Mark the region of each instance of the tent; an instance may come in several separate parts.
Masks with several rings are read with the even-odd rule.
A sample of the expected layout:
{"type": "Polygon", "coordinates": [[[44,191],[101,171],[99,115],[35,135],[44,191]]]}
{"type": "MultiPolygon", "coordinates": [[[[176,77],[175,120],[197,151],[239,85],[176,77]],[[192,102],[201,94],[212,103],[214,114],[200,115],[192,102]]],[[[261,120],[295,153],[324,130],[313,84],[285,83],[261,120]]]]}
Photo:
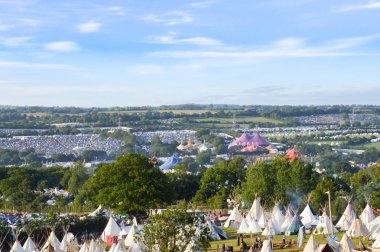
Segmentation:
{"type": "Polygon", "coordinates": [[[238,228],[243,219],[243,217],[240,213],[237,206],[235,206],[230,215],[226,221],[224,225],[225,228],[231,227],[236,228],[238,228]]]}
{"type": "Polygon", "coordinates": [[[348,230],[352,223],[355,218],[356,214],[351,203],[349,202],[343,214],[339,220],[336,225],[340,230],[344,230],[344,231],[348,230]]]}
{"type": "Polygon", "coordinates": [[[258,223],[261,228],[265,228],[265,227],[267,224],[267,220],[264,213],[263,213],[258,221],[258,223]]]}
{"type": "Polygon", "coordinates": [[[16,240],[13,245],[10,252],[25,252],[24,248],[23,248],[18,240],[16,240]]]}
{"type": "Polygon", "coordinates": [[[281,225],[282,230],[285,231],[286,231],[289,226],[290,225],[292,221],[294,216],[293,215],[290,208],[289,206],[286,212],[284,221],[281,225]]]}
{"type": "Polygon", "coordinates": [[[255,219],[252,218],[248,224],[249,224],[249,232],[250,234],[254,234],[261,233],[262,231],[261,227],[258,224],[255,219]]]}
{"type": "Polygon", "coordinates": [[[313,223],[314,222],[319,219],[315,216],[315,215],[308,203],[303,211],[300,215],[302,224],[306,227],[304,228],[310,229],[313,223]]]}
{"type": "Polygon", "coordinates": [[[212,222],[208,220],[207,223],[209,229],[210,235],[213,240],[222,240],[229,239],[229,235],[224,231],[217,226],[212,222]]]}
{"type": "Polygon", "coordinates": [[[369,226],[369,223],[375,219],[376,217],[371,207],[370,207],[368,203],[365,208],[361,214],[360,217],[360,219],[367,228],[368,230],[369,226]]]}
{"type": "Polygon", "coordinates": [[[177,164],[182,162],[182,159],[175,154],[173,156],[169,157],[165,163],[160,166],[160,169],[163,170],[167,170],[172,168],[177,164]]]}
{"type": "Polygon", "coordinates": [[[121,231],[120,227],[118,225],[112,216],[110,216],[109,220],[101,236],[101,239],[107,243],[107,246],[111,246],[112,244],[117,242],[117,239],[121,231]]]}
{"type": "Polygon", "coordinates": [[[260,197],[257,197],[254,201],[251,207],[249,213],[248,211],[248,215],[250,215],[250,217],[255,219],[256,221],[260,221],[259,220],[264,213],[263,209],[260,203],[260,197]]]}
{"type": "Polygon", "coordinates": [[[33,241],[29,235],[23,246],[23,248],[25,251],[26,252],[37,252],[39,251],[37,247],[33,241]]]}
{"type": "Polygon", "coordinates": [[[344,233],[340,242],[339,243],[339,250],[343,252],[350,252],[356,250],[356,248],[355,246],[348,236],[344,233]]]}
{"type": "Polygon", "coordinates": [[[281,233],[281,230],[277,227],[276,227],[272,221],[273,220],[269,220],[262,233],[262,235],[267,236],[273,236],[281,233]]]}
{"type": "Polygon", "coordinates": [[[243,218],[238,230],[237,233],[241,234],[248,233],[249,233],[249,225],[246,219],[244,218],[243,218]]]}
{"type": "Polygon", "coordinates": [[[270,252],[274,251],[272,249],[272,245],[270,240],[264,240],[263,243],[261,250],[261,252],[270,252]]]}
{"type": "Polygon", "coordinates": [[[302,223],[299,216],[297,215],[295,215],[292,220],[290,224],[285,232],[286,235],[294,235],[298,234],[299,229],[304,225],[302,223]]]}
{"type": "Polygon", "coordinates": [[[272,221],[275,226],[278,227],[281,232],[285,231],[284,230],[282,227],[282,226],[285,221],[285,217],[282,212],[278,206],[279,205],[275,205],[272,211],[272,221]]]}
{"type": "Polygon", "coordinates": [[[99,205],[97,209],[88,215],[90,217],[95,217],[99,215],[109,217],[110,215],[109,211],[107,209],[103,209],[101,205],[99,205]]]}
{"type": "Polygon", "coordinates": [[[62,252],[62,250],[60,248],[61,245],[60,242],[56,236],[54,232],[55,231],[52,231],[49,236],[48,239],[42,248],[41,251],[48,251],[50,245],[54,250],[56,252],[62,252]]]}
{"type": "Polygon", "coordinates": [[[349,229],[346,233],[351,237],[360,237],[367,236],[368,234],[368,230],[361,220],[359,218],[355,218],[349,229]]]}
{"type": "Polygon", "coordinates": [[[332,224],[328,215],[327,215],[325,211],[324,211],[322,215],[322,216],[319,217],[319,220],[317,225],[314,231],[314,234],[328,234],[337,233],[338,231],[332,224]],[[333,231],[332,229],[333,227],[333,231]]]}
{"type": "Polygon", "coordinates": [[[380,233],[379,233],[376,238],[373,244],[372,243],[372,248],[376,248],[380,249],[380,233]]]}
{"type": "Polygon", "coordinates": [[[133,225],[132,226],[129,231],[124,243],[126,247],[132,247],[135,242],[134,241],[134,237],[136,233],[137,226],[133,225]]]}
{"type": "Polygon", "coordinates": [[[254,133],[252,136],[245,132],[241,135],[241,136],[228,145],[228,149],[235,147],[255,146],[258,147],[265,147],[270,145],[270,143],[265,140],[259,133],[254,133]]]}
{"type": "Polygon", "coordinates": [[[315,235],[311,235],[307,243],[306,244],[304,249],[303,252],[318,252],[319,245],[317,241],[314,236],[315,235]]]}

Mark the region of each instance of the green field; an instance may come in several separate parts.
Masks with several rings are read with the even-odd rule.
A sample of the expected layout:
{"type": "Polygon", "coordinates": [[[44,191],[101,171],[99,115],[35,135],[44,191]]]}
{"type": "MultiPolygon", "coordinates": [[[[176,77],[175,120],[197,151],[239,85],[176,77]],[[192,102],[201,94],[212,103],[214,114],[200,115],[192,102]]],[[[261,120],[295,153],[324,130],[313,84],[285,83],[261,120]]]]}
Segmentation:
{"type": "MultiPolygon", "coordinates": [[[[279,124],[284,122],[281,120],[268,118],[262,117],[236,117],[235,120],[237,124],[241,124],[260,123],[274,123],[279,124]]],[[[196,119],[198,122],[209,121],[217,121],[220,123],[227,123],[231,125],[234,119],[232,118],[200,118],[196,119]]]]}
{"type": "MultiPolygon", "coordinates": [[[[303,242],[301,249],[297,247],[297,236],[295,235],[290,236],[286,236],[286,240],[288,243],[289,239],[295,240],[295,244],[288,248],[283,249],[281,248],[282,240],[283,235],[276,235],[274,238],[274,250],[287,252],[294,251],[302,251],[311,235],[307,235],[303,242]]],[[[233,246],[234,251],[240,251],[240,246],[237,246],[237,239],[236,229],[227,228],[229,229],[222,228],[233,238],[228,240],[215,241],[211,242],[211,247],[207,251],[216,251],[218,244],[221,252],[222,244],[224,244],[227,246],[233,246]]],[[[314,235],[319,244],[324,244],[327,242],[325,237],[322,235],[314,235]]],[[[251,242],[251,239],[249,235],[244,235],[244,240],[249,246],[251,242]]],[[[351,241],[357,246],[359,245],[359,238],[355,238],[351,241]]],[[[363,240],[363,243],[367,246],[371,245],[371,242],[367,240],[363,240]]],[[[343,232],[336,234],[340,240],[343,234],[343,232]]],[[[253,241],[256,239],[257,235],[253,235],[253,241]]],[[[260,236],[263,241],[266,237],[260,236]]]]}
{"type": "Polygon", "coordinates": [[[156,110],[158,109],[155,109],[151,110],[130,110],[112,111],[104,111],[100,113],[107,113],[112,114],[116,113],[125,114],[132,114],[137,113],[137,114],[141,113],[145,113],[149,111],[152,112],[161,112],[159,113],[167,112],[171,112],[174,114],[188,114],[186,115],[193,114],[200,114],[208,112],[213,113],[213,114],[218,112],[217,111],[209,110],[178,110],[162,109],[156,110]]]}
{"type": "Polygon", "coordinates": [[[367,148],[375,148],[379,150],[380,150],[380,142],[376,142],[378,143],[370,143],[363,145],[358,146],[358,147],[367,148]]]}

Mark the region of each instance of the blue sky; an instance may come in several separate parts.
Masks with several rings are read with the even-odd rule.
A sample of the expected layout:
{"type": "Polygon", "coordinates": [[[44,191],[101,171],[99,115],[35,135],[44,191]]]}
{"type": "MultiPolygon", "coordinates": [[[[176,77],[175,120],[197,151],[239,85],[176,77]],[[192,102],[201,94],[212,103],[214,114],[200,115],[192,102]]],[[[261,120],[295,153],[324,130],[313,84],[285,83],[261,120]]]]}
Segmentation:
{"type": "Polygon", "coordinates": [[[79,1],[71,0],[0,0],[0,105],[112,106],[151,105],[192,103],[269,104],[380,104],[380,1],[358,0],[235,0],[152,1],[136,0],[79,1]]]}

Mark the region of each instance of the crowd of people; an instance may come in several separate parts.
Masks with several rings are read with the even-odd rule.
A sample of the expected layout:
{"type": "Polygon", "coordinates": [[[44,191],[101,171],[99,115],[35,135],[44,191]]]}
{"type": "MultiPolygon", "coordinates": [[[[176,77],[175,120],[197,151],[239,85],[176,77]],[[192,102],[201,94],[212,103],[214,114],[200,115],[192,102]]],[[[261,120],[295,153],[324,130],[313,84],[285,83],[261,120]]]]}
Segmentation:
{"type": "Polygon", "coordinates": [[[54,154],[78,154],[85,150],[91,150],[104,151],[108,154],[118,150],[125,144],[121,140],[110,138],[101,139],[98,134],[80,134],[78,135],[63,135],[41,136],[27,136],[7,138],[0,138],[0,148],[17,150],[21,152],[31,148],[35,149],[36,152],[48,156],[54,154]]]}

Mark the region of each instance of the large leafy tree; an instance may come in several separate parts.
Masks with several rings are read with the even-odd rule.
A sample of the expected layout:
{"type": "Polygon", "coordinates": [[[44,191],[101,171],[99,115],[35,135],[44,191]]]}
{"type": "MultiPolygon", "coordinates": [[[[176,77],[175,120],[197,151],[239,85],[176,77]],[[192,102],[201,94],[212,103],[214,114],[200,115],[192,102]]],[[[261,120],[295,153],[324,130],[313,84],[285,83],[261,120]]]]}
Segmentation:
{"type": "Polygon", "coordinates": [[[200,187],[195,196],[194,200],[198,202],[205,202],[212,203],[213,207],[219,208],[226,206],[226,201],[228,197],[245,179],[245,173],[246,171],[244,167],[245,162],[242,158],[237,158],[230,161],[223,161],[219,162],[216,166],[208,168],[204,173],[200,183],[200,187]]]}
{"type": "Polygon", "coordinates": [[[167,176],[151,164],[147,158],[141,155],[135,154],[128,154],[118,158],[115,163],[101,165],[98,169],[95,174],[86,184],[76,199],[77,203],[81,203],[86,202],[89,206],[94,207],[99,204],[116,211],[132,213],[143,212],[147,209],[161,207],[172,201],[172,189],[167,176]]]}

